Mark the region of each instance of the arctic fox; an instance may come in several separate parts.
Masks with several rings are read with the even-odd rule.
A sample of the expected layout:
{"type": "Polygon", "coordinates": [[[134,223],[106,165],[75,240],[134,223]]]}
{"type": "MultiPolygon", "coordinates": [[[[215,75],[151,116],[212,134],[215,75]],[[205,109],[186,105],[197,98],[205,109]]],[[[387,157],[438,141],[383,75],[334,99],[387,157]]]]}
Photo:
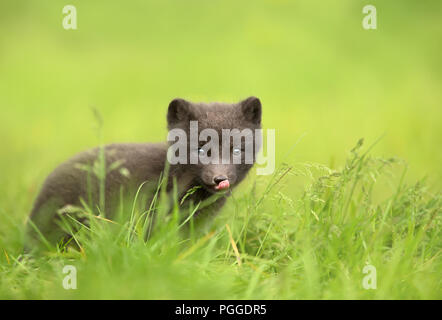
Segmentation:
{"type": "MultiPolygon", "coordinates": [[[[180,200],[196,204],[211,198],[216,199],[198,213],[203,215],[207,211],[214,213],[220,209],[230,194],[230,190],[243,180],[255,161],[260,144],[260,138],[256,133],[261,127],[262,105],[257,97],[250,97],[240,102],[232,104],[215,102],[211,103],[195,103],[181,99],[175,99],[169,103],[167,118],[169,133],[174,132],[183,133],[186,142],[179,161],[169,161],[172,148],[177,141],[169,141],[165,143],[132,143],[112,144],[80,153],[58,166],[46,179],[36,199],[28,220],[27,232],[31,243],[40,237],[53,243],[68,235],[59,227],[60,211],[68,207],[80,207],[86,203],[98,204],[102,200],[100,211],[106,211],[106,217],[112,219],[118,206],[122,193],[128,194],[139,189],[144,196],[145,207],[149,207],[161,176],[167,173],[167,190],[171,191],[175,182],[180,200]],[[101,158],[105,164],[105,176],[100,187],[97,162],[101,158]],[[206,131],[224,138],[215,139],[211,136],[212,149],[207,149],[208,137],[201,139],[200,134],[206,131]],[[192,131],[195,127],[197,131],[197,141],[192,141],[192,131]],[[202,161],[205,155],[215,161],[202,161]],[[253,145],[251,149],[247,138],[252,138],[253,145]],[[232,130],[233,134],[226,136],[226,129],[232,130]],[[241,161],[230,161],[235,157],[241,161]],[[251,161],[245,161],[248,155],[251,161]]],[[[172,151],[174,157],[177,150],[172,151]]]]}

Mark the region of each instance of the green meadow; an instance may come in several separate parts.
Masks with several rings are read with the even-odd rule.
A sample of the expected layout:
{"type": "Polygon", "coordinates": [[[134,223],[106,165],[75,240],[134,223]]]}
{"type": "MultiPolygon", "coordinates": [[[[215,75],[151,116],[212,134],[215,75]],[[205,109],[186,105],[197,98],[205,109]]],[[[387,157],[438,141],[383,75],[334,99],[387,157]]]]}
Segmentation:
{"type": "Polygon", "coordinates": [[[247,1],[171,1],[50,1],[25,0],[0,2],[0,299],[441,299],[442,115],[442,1],[291,1],[287,0],[247,1]],[[159,216],[148,241],[142,235],[146,214],[126,206],[128,220],[117,223],[92,218],[90,228],[76,235],[82,250],[50,248],[41,254],[23,254],[25,221],[45,177],[60,163],[78,152],[108,142],[154,142],[166,140],[166,115],[168,103],[177,96],[190,100],[235,102],[254,94],[263,104],[263,128],[276,130],[276,169],[273,175],[257,176],[254,169],[215,218],[199,224],[176,204],[168,215],[161,199],[152,204],[159,216]],[[62,8],[69,3],[77,8],[78,30],[64,30],[62,8]],[[377,30],[364,30],[362,8],[369,3],[377,8],[377,30]],[[64,267],[70,265],[77,269],[77,290],[63,289],[64,267]],[[98,110],[104,121],[99,135],[92,110],[98,110]]]}

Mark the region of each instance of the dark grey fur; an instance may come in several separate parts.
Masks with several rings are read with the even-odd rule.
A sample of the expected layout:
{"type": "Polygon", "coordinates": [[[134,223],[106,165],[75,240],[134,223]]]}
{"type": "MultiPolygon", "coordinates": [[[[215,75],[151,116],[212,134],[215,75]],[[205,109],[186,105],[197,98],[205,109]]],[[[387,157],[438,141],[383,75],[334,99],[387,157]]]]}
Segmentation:
{"type": "MultiPolygon", "coordinates": [[[[35,202],[29,218],[42,234],[50,241],[55,242],[65,235],[57,225],[57,211],[67,205],[80,206],[80,198],[98,203],[99,197],[99,182],[93,174],[89,174],[80,167],[86,165],[92,167],[99,153],[99,149],[95,148],[81,153],[68,160],[55,169],[47,178],[35,202]]],[[[107,167],[118,161],[130,174],[125,174],[120,170],[114,170],[107,174],[105,182],[105,206],[107,216],[111,218],[120,197],[121,190],[134,190],[144,182],[148,180],[148,185],[142,189],[145,195],[146,207],[150,203],[161,174],[165,168],[168,144],[164,143],[153,144],[143,143],[126,143],[124,144],[113,144],[105,146],[105,156],[107,167]]],[[[199,131],[208,128],[216,129],[221,138],[221,129],[256,129],[261,128],[261,104],[258,98],[252,97],[235,104],[219,103],[194,103],[181,99],[175,99],[169,105],[167,117],[169,129],[180,128],[189,133],[189,121],[193,120],[198,121],[199,131]]],[[[183,196],[189,189],[195,186],[202,186],[187,201],[199,202],[207,199],[214,194],[214,177],[221,176],[227,177],[232,188],[245,178],[253,164],[242,164],[225,165],[181,164],[171,166],[169,171],[168,188],[171,188],[173,179],[177,181],[179,196],[183,196]]],[[[225,193],[222,197],[218,198],[206,209],[215,212],[223,205],[229,193],[225,193]]],[[[28,225],[29,242],[39,237],[35,232],[35,228],[28,225]]]]}

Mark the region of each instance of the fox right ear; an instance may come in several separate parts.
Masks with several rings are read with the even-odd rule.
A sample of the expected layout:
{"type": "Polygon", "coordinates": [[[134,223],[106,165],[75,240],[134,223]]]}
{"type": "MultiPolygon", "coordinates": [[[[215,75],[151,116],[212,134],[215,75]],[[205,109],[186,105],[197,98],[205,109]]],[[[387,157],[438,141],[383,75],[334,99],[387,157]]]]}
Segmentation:
{"type": "Polygon", "coordinates": [[[168,109],[167,120],[169,126],[183,121],[189,120],[190,116],[190,104],[189,102],[185,100],[180,98],[176,98],[170,102],[168,109]]]}
{"type": "Polygon", "coordinates": [[[244,115],[246,119],[252,122],[252,123],[260,125],[261,123],[262,112],[262,108],[261,103],[259,99],[253,96],[250,97],[240,102],[241,107],[244,115]]]}

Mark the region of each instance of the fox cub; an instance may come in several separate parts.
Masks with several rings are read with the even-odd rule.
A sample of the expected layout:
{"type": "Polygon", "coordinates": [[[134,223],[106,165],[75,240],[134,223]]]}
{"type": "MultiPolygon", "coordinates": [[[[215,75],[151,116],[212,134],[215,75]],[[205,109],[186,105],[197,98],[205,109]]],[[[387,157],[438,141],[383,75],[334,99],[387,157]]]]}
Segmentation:
{"type": "Polygon", "coordinates": [[[36,199],[28,220],[27,231],[32,248],[42,238],[54,243],[69,235],[60,226],[60,211],[68,207],[80,207],[86,203],[97,205],[100,201],[107,218],[112,218],[117,210],[122,193],[133,196],[140,187],[145,208],[150,205],[161,177],[166,173],[165,181],[169,192],[176,186],[177,197],[184,203],[192,202],[196,204],[209,199],[215,199],[197,215],[214,213],[222,207],[233,188],[244,179],[256,160],[256,155],[260,146],[260,137],[254,132],[261,127],[262,105],[257,97],[250,97],[240,102],[232,104],[215,102],[211,103],[195,103],[181,99],[175,99],[169,103],[167,115],[169,135],[174,132],[178,133],[175,137],[182,136],[180,161],[167,161],[177,154],[176,141],[170,141],[163,143],[130,143],[112,144],[80,153],[58,166],[46,179],[36,199]],[[107,170],[103,180],[98,179],[93,169],[100,156],[107,170]],[[247,138],[251,138],[253,144],[252,148],[248,148],[247,138]],[[211,149],[207,148],[209,134],[211,149]],[[225,133],[226,129],[230,129],[230,135],[225,133]],[[240,161],[231,161],[235,157],[240,161]]]}

